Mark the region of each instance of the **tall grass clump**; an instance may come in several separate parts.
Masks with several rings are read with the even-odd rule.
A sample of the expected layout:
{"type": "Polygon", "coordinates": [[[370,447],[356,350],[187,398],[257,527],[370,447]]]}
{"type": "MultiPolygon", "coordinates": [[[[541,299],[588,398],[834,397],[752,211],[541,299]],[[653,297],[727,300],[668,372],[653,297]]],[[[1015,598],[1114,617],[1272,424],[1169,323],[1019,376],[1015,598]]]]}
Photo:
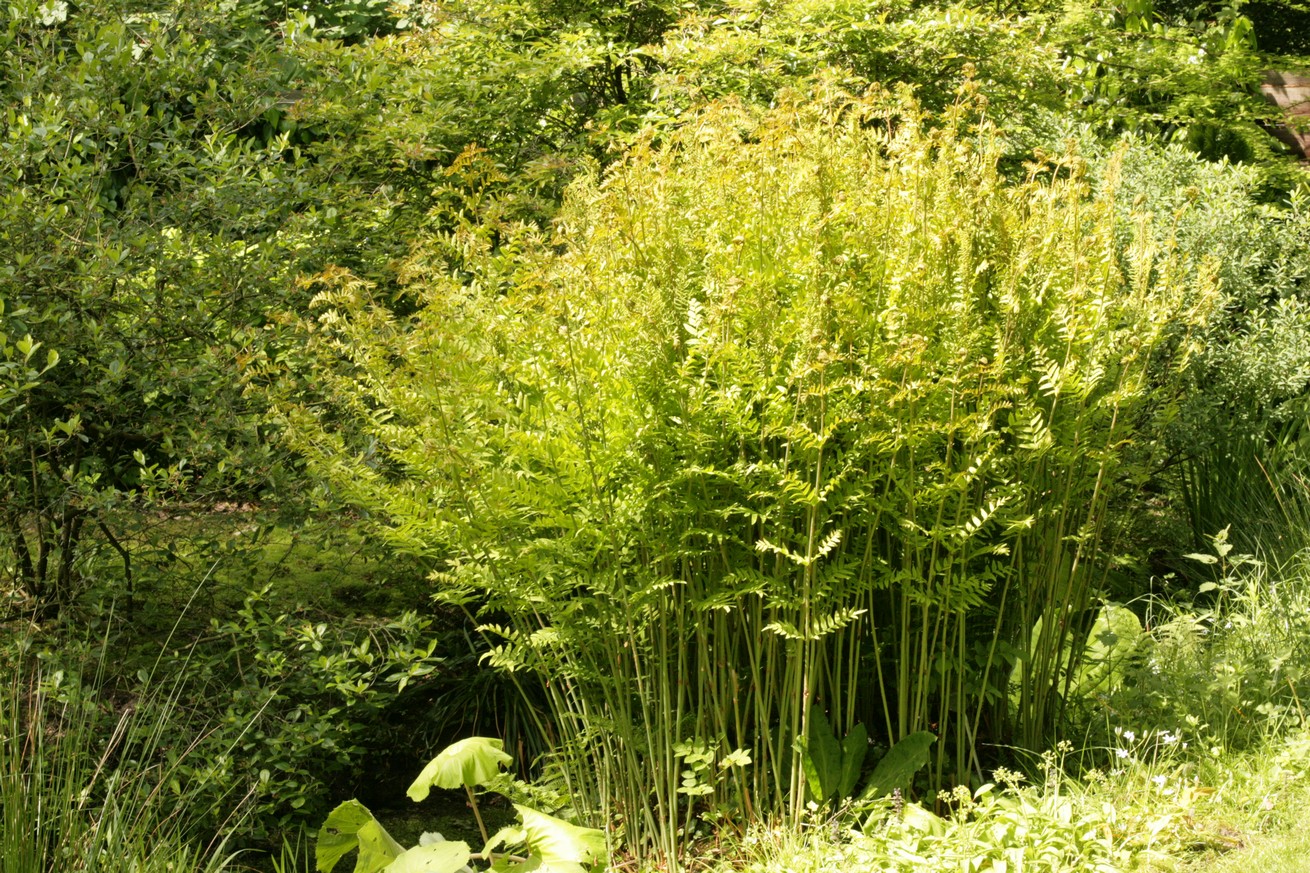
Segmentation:
{"type": "Polygon", "coordinates": [[[193,828],[208,810],[196,810],[169,763],[186,754],[183,739],[170,734],[170,712],[177,702],[162,687],[131,700],[98,699],[92,691],[96,684],[92,676],[81,676],[74,667],[60,668],[51,658],[37,658],[30,639],[7,640],[3,656],[7,683],[0,691],[0,872],[5,873],[53,873],[73,870],[88,873],[158,873],[185,871],[211,873],[228,868],[221,838],[193,828]]]}
{"type": "Polygon", "coordinates": [[[940,786],[981,774],[986,743],[1041,747],[1059,721],[1069,676],[1068,639],[1077,634],[1104,571],[1113,500],[1138,477],[1124,454],[1169,400],[1216,294],[1211,275],[1182,275],[1172,249],[1143,226],[1126,247],[1115,240],[1115,182],[1091,186],[1075,153],[1034,164],[1026,180],[1007,182],[998,171],[999,145],[978,101],[967,93],[936,128],[903,100],[822,95],[755,115],[728,102],[693,115],[674,133],[640,142],[612,169],[578,179],[553,230],[466,223],[414,254],[410,303],[392,308],[366,284],[337,269],[319,276],[318,313],[287,362],[315,361],[316,384],[280,398],[289,436],[339,496],[386,521],[394,542],[442,561],[437,594],[480,611],[496,667],[544,676],[551,702],[548,724],[580,808],[611,811],[629,848],[676,857],[702,817],[797,818],[809,803],[852,788],[819,779],[818,748],[893,743],[924,730],[937,733],[930,781],[940,786]]]}

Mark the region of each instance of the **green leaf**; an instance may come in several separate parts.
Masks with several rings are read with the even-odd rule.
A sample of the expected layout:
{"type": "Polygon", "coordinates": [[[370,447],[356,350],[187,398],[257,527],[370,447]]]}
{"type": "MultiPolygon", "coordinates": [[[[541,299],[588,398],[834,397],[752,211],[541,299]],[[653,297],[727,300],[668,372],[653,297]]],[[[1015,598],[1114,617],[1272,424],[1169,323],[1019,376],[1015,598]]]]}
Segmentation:
{"type": "Polygon", "coordinates": [[[816,707],[811,707],[808,732],[805,742],[798,742],[797,747],[801,753],[801,763],[811,798],[819,802],[825,802],[836,792],[841,781],[843,759],[841,746],[823,712],[816,707]]]}
{"type": "Polygon", "coordinates": [[[1085,697],[1105,688],[1121,679],[1127,662],[1138,649],[1144,633],[1140,620],[1129,608],[1115,603],[1106,603],[1099,612],[1090,632],[1071,687],[1071,695],[1075,698],[1085,697]]]}
{"type": "Polygon", "coordinates": [[[510,825],[502,828],[492,835],[482,850],[484,857],[502,846],[513,845],[523,842],[525,837],[521,828],[510,825]]]}
{"type": "Polygon", "coordinates": [[[868,750],[868,735],[863,723],[857,723],[841,743],[842,758],[840,775],[837,788],[837,797],[846,798],[852,795],[860,775],[861,769],[868,750]]]}
{"type": "Polygon", "coordinates": [[[718,765],[720,769],[726,769],[732,767],[742,767],[749,766],[752,762],[751,756],[747,750],[743,749],[736,749],[723,758],[718,765]]]}
{"type": "Polygon", "coordinates": [[[907,827],[913,830],[939,837],[945,833],[945,823],[941,818],[917,804],[906,804],[902,816],[902,820],[907,827]]]}
{"type": "Polygon", "coordinates": [[[598,829],[578,826],[520,805],[514,804],[523,822],[524,840],[532,854],[541,860],[540,870],[544,873],[581,873],[586,869],[583,865],[599,861],[606,855],[605,833],[598,829]]]}
{"type": "Polygon", "coordinates": [[[501,766],[512,762],[512,757],[503,751],[502,740],[480,737],[473,737],[453,743],[429,762],[407,791],[408,796],[417,803],[426,799],[432,786],[449,789],[482,785],[500,773],[501,766]]]}
{"type": "Polygon", "coordinates": [[[330,873],[341,858],[353,849],[359,848],[359,855],[353,873],[374,873],[384,868],[404,851],[376,820],[368,809],[354,799],[341,804],[331,812],[319,832],[315,847],[316,869],[321,873],[330,873]]]}
{"type": "Polygon", "coordinates": [[[937,738],[929,731],[919,731],[908,735],[895,744],[878,763],[862,796],[863,799],[875,799],[886,795],[898,788],[908,787],[915,773],[928,763],[928,750],[937,738]]]}
{"type": "Polygon", "coordinates": [[[359,828],[357,835],[360,852],[353,873],[377,873],[387,867],[405,851],[403,846],[393,839],[380,823],[372,819],[359,828]]]}
{"type": "Polygon", "coordinates": [[[385,873],[456,873],[467,864],[471,857],[471,852],[467,844],[461,841],[444,841],[436,843],[414,847],[402,853],[385,869],[385,873]]]}
{"type": "Polygon", "coordinates": [[[321,873],[330,873],[342,856],[358,846],[358,841],[356,835],[360,827],[372,818],[371,814],[359,801],[351,800],[341,804],[331,812],[319,832],[315,847],[316,869],[321,873]]]}

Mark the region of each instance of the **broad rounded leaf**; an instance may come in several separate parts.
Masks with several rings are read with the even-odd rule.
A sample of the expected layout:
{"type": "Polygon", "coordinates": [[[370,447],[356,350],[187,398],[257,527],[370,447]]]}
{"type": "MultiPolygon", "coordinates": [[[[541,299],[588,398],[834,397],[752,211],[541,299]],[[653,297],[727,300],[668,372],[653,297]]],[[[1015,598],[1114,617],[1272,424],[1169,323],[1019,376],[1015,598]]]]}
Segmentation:
{"type": "Polygon", "coordinates": [[[412,848],[402,853],[385,869],[385,873],[455,873],[465,867],[472,855],[467,844],[461,841],[442,841],[412,848]]]}
{"type": "Polygon", "coordinates": [[[341,858],[353,849],[359,848],[359,855],[353,873],[375,873],[385,867],[403,852],[403,848],[390,836],[364,805],[354,799],[341,804],[331,812],[319,832],[315,847],[316,867],[319,873],[330,873],[341,858]]]}
{"type": "Polygon", "coordinates": [[[406,850],[390,836],[380,823],[373,819],[361,826],[357,834],[359,845],[359,852],[354,873],[377,873],[387,867],[406,850]]]}
{"type": "Polygon", "coordinates": [[[451,744],[428,763],[406,792],[415,803],[426,799],[432,786],[449,789],[474,786],[484,784],[499,773],[501,766],[510,764],[513,758],[503,751],[502,740],[480,737],[473,737],[451,744]]]}
{"type": "Polygon", "coordinates": [[[503,827],[490,837],[482,851],[483,856],[487,856],[502,846],[514,845],[524,842],[525,837],[521,828],[512,825],[503,827]]]}
{"type": "Polygon", "coordinates": [[[582,869],[581,865],[596,862],[605,857],[606,847],[604,834],[600,829],[581,827],[520,805],[514,804],[523,822],[524,840],[533,856],[541,859],[541,870],[553,873],[572,873],[582,869]]]}
{"type": "Polygon", "coordinates": [[[341,804],[330,813],[319,832],[315,845],[316,869],[321,873],[330,873],[340,858],[358,846],[357,833],[360,827],[373,819],[372,814],[362,804],[354,799],[341,804]]]}

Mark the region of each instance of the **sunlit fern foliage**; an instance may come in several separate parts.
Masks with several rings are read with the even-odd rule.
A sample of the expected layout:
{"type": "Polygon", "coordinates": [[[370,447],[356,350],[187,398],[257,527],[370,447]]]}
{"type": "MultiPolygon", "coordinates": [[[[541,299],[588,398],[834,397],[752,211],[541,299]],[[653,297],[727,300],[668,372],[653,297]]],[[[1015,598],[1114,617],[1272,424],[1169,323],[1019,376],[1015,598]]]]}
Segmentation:
{"type": "Polygon", "coordinates": [[[926,728],[939,733],[931,780],[940,785],[978,773],[981,743],[1042,744],[1059,719],[1067,668],[1059,654],[1097,588],[1113,493],[1135,479],[1121,459],[1157,406],[1166,402],[1216,296],[1210,279],[1183,278],[1169,248],[1144,231],[1125,248],[1114,241],[1114,182],[1093,189],[1072,153],[1035,166],[1021,184],[1000,178],[994,132],[969,88],[935,129],[906,101],[880,94],[863,100],[820,90],[758,116],[729,102],[702,111],[663,139],[640,142],[608,172],[577,180],[553,230],[470,224],[416,252],[409,270],[418,310],[400,316],[349,273],[329,271],[295,357],[315,362],[315,384],[280,402],[288,435],[339,497],[374,514],[400,546],[442,559],[438,595],[484,611],[497,667],[542,673],[577,804],[607,811],[632,850],[677,856],[699,812],[718,808],[740,817],[798,816],[808,798],[796,744],[817,705],[840,735],[862,721],[885,743],[926,728]],[[712,750],[725,767],[684,767],[689,741],[712,750]],[[1032,653],[1013,709],[1007,687],[1019,652],[1032,653]]]}

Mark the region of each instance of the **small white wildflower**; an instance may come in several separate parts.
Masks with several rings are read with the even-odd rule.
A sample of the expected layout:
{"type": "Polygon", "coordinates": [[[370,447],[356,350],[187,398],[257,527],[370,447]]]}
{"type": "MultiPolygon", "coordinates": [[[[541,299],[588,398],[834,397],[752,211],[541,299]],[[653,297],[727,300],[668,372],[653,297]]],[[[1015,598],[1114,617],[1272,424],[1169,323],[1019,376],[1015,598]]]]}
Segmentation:
{"type": "Polygon", "coordinates": [[[1166,777],[1162,774],[1151,777],[1151,781],[1158,787],[1163,787],[1166,781],[1166,777]]]}
{"type": "Polygon", "coordinates": [[[1123,734],[1124,737],[1127,741],[1132,742],[1136,740],[1135,732],[1131,731],[1124,731],[1123,734]]]}
{"type": "Polygon", "coordinates": [[[1121,748],[1116,748],[1115,753],[1118,758],[1123,759],[1128,758],[1130,754],[1128,750],[1121,748]]]}
{"type": "Polygon", "coordinates": [[[1162,731],[1159,736],[1159,742],[1166,744],[1173,744],[1178,742],[1179,736],[1168,731],[1162,731]]]}

